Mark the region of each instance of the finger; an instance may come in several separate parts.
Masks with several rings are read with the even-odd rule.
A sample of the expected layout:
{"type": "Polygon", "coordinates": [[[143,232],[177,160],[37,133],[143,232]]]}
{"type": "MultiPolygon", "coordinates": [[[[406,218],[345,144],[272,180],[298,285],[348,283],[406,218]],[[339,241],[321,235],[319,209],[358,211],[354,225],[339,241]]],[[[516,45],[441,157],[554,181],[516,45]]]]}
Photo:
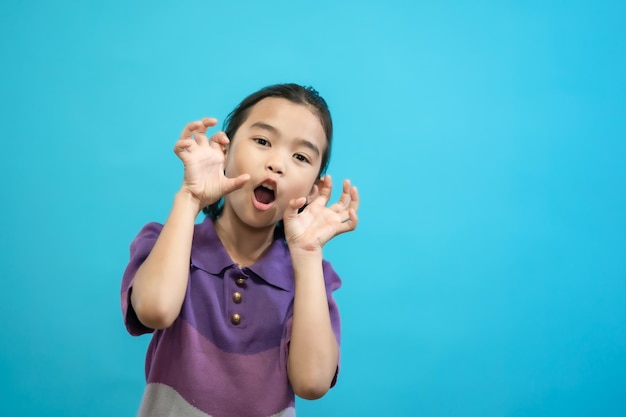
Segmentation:
{"type": "Polygon", "coordinates": [[[292,199],[289,203],[290,208],[296,211],[296,212],[303,207],[304,207],[307,202],[307,201],[306,197],[299,197],[301,198],[292,199]]]}
{"type": "Polygon", "coordinates": [[[217,119],[213,118],[203,118],[203,119],[191,122],[186,125],[181,133],[180,138],[191,138],[197,130],[203,129],[205,133],[208,128],[217,124],[217,119]]]}
{"type": "Polygon", "coordinates": [[[356,210],[351,208],[349,211],[349,223],[352,228],[351,230],[354,230],[358,224],[358,218],[356,210]]]}
{"type": "Polygon", "coordinates": [[[323,205],[326,205],[330,198],[332,191],[332,178],[328,173],[322,180],[319,186],[319,193],[317,198],[321,200],[323,205]]]}
{"type": "Polygon", "coordinates": [[[182,154],[189,152],[191,152],[196,146],[197,148],[197,144],[194,139],[188,138],[185,139],[181,139],[176,142],[174,146],[174,151],[180,158],[182,154]]]}
{"type": "Polygon", "coordinates": [[[196,141],[199,145],[204,145],[208,144],[209,140],[207,138],[206,133],[209,127],[215,126],[217,123],[217,119],[211,118],[204,118],[199,122],[201,122],[199,128],[193,132],[193,136],[196,141]]]}
{"type": "Polygon", "coordinates": [[[355,230],[358,224],[358,217],[354,209],[348,209],[348,219],[339,224],[336,228],[336,232],[335,236],[344,233],[349,232],[355,230]]]}
{"type": "Polygon", "coordinates": [[[359,209],[360,199],[357,187],[352,186],[350,190],[350,196],[351,200],[350,203],[349,208],[355,211],[355,212],[359,209]]]}
{"type": "Polygon", "coordinates": [[[288,218],[286,219],[297,217],[301,208],[305,205],[307,201],[306,197],[302,197],[290,200],[288,207],[283,214],[283,218],[288,218]]]}
{"type": "Polygon", "coordinates": [[[227,136],[224,132],[218,132],[211,136],[211,138],[209,142],[210,145],[219,149],[223,151],[225,148],[229,143],[230,142],[227,136]]]}
{"type": "Polygon", "coordinates": [[[201,120],[202,125],[193,135],[199,145],[203,144],[207,144],[209,141],[206,136],[206,133],[209,128],[215,126],[218,120],[211,117],[206,117],[201,120]]]}
{"type": "Polygon", "coordinates": [[[200,128],[200,127],[202,123],[201,121],[195,121],[188,123],[183,129],[180,136],[181,139],[192,138],[193,134],[193,132],[200,128]]]}
{"type": "Polygon", "coordinates": [[[350,183],[350,182],[347,178],[343,183],[342,193],[339,202],[344,208],[348,207],[350,205],[351,199],[350,188],[351,190],[350,183]]]}
{"type": "Polygon", "coordinates": [[[225,178],[223,187],[224,195],[228,194],[236,190],[241,188],[246,182],[250,180],[250,174],[243,174],[239,176],[234,178],[225,178]]]}
{"type": "Polygon", "coordinates": [[[209,117],[204,117],[202,120],[202,122],[205,127],[205,131],[210,127],[216,126],[218,122],[219,121],[215,118],[209,117]]]}
{"type": "Polygon", "coordinates": [[[343,183],[342,193],[338,202],[329,207],[329,208],[338,213],[345,210],[350,207],[351,201],[351,190],[350,181],[346,179],[343,183]]]}

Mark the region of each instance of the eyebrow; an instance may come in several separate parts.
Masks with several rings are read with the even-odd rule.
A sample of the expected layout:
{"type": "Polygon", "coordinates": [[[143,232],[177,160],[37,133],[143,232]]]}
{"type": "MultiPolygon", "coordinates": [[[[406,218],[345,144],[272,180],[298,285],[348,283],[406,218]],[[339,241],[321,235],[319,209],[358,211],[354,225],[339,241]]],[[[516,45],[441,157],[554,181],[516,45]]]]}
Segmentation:
{"type": "MultiPolygon", "coordinates": [[[[296,143],[310,149],[314,152],[319,156],[322,155],[317,145],[310,141],[302,138],[296,139],[296,143]]],[[[258,128],[266,130],[272,133],[277,135],[280,133],[278,129],[273,126],[263,122],[256,122],[250,126],[253,128],[258,128]]]]}

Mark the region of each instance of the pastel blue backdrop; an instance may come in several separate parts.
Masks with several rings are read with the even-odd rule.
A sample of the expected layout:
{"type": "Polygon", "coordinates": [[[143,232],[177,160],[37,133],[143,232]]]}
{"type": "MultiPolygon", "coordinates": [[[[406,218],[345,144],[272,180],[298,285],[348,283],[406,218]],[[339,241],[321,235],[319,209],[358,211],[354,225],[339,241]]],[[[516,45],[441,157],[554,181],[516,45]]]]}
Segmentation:
{"type": "Polygon", "coordinates": [[[290,81],[314,85],[329,101],[337,128],[330,172],[337,181],[348,176],[361,188],[360,228],[331,242],[324,252],[345,281],[337,295],[343,318],[342,369],[338,385],[319,402],[299,401],[299,416],[367,416],[481,417],[626,415],[626,28],[626,3],[619,1],[266,1],[39,1],[4,2],[0,8],[1,191],[0,248],[0,414],[4,416],[133,416],[143,389],[143,360],[148,337],[133,338],[124,331],[119,305],[119,287],[131,240],[146,221],[164,221],[183,171],[171,148],[186,121],[208,115],[222,119],[246,94],[271,83],[290,81]]]}

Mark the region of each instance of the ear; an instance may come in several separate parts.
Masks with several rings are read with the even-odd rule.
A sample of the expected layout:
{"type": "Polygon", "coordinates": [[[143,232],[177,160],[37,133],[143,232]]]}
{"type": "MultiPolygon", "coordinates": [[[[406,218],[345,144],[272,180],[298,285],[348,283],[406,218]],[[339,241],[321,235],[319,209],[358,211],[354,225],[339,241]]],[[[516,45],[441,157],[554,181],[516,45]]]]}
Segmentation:
{"type": "Polygon", "coordinates": [[[318,178],[314,183],[308,195],[307,196],[307,204],[311,202],[316,199],[319,195],[320,186],[323,181],[323,179],[322,178],[318,178]]]}
{"type": "Polygon", "coordinates": [[[231,144],[229,143],[227,144],[221,145],[221,151],[223,152],[224,158],[224,173],[226,173],[226,171],[229,165],[229,154],[231,144]]]}

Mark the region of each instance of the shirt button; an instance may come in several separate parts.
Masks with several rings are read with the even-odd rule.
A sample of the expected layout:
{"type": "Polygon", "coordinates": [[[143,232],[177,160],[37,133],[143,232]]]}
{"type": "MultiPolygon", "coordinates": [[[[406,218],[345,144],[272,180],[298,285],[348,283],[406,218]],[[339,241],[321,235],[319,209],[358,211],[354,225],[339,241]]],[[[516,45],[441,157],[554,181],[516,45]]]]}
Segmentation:
{"type": "Polygon", "coordinates": [[[238,304],[241,303],[242,299],[242,294],[239,292],[234,292],[232,296],[232,298],[233,302],[238,304]]]}
{"type": "Polygon", "coordinates": [[[245,284],[245,278],[244,278],[241,277],[236,279],[236,284],[241,287],[243,287],[245,284]]]}
{"type": "Polygon", "coordinates": [[[241,322],[241,317],[239,314],[235,313],[231,316],[231,323],[235,325],[239,325],[241,322]]]}

